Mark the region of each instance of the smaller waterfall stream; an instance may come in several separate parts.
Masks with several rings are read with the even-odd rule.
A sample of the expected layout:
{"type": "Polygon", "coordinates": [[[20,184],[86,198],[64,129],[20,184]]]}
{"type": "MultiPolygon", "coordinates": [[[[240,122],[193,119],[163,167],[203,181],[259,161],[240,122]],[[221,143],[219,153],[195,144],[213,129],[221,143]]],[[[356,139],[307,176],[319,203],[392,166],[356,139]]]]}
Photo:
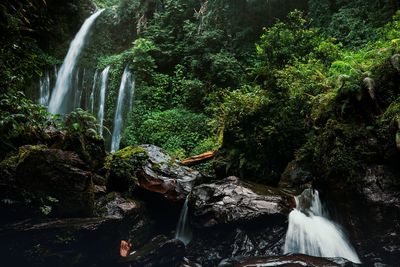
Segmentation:
{"type": "Polygon", "coordinates": [[[129,70],[128,66],[126,66],[122,76],[117,103],[116,111],[115,112],[114,125],[112,137],[111,148],[111,152],[116,152],[119,148],[121,137],[121,133],[123,125],[124,102],[127,94],[130,98],[132,94],[132,81],[131,74],[129,70]]]}
{"type": "Polygon", "coordinates": [[[354,249],[339,226],[328,219],[323,210],[318,191],[310,189],[306,189],[300,196],[295,197],[296,203],[296,208],[289,215],[289,223],[284,246],[284,253],[298,253],[321,257],[341,257],[356,263],[361,263],[354,249]]]}
{"type": "Polygon", "coordinates": [[[101,82],[100,97],[98,115],[98,120],[100,125],[99,132],[100,136],[103,136],[104,115],[105,109],[105,97],[107,85],[108,76],[110,68],[110,66],[108,66],[102,71],[101,76],[101,82]]]}
{"type": "Polygon", "coordinates": [[[192,233],[189,227],[188,218],[188,204],[189,194],[186,198],[186,199],[182,208],[177,226],[176,231],[175,238],[181,241],[186,245],[191,241],[192,237],[192,233]]]}
{"type": "Polygon", "coordinates": [[[44,76],[40,78],[40,82],[39,80],[40,85],[40,89],[39,104],[44,105],[42,106],[47,106],[49,101],[50,93],[50,78],[49,71],[46,71],[44,76]]]}
{"type": "Polygon", "coordinates": [[[90,111],[93,115],[94,113],[94,108],[95,98],[95,94],[97,82],[98,70],[96,69],[94,74],[92,88],[89,99],[89,105],[90,111]]]}
{"type": "Polygon", "coordinates": [[[75,76],[75,82],[74,93],[75,91],[74,100],[73,109],[79,108],[81,106],[80,103],[82,91],[80,84],[81,79],[80,78],[80,70],[78,67],[75,76]]]}

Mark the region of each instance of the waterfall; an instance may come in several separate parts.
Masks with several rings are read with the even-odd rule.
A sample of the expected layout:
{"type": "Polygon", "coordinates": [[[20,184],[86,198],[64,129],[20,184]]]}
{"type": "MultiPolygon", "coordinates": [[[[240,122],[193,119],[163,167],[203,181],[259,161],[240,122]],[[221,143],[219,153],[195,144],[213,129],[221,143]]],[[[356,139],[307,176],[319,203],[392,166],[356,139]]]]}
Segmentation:
{"type": "Polygon", "coordinates": [[[98,71],[97,68],[94,74],[92,89],[90,94],[89,101],[89,105],[91,113],[92,114],[94,114],[94,107],[95,97],[94,99],[95,94],[97,78],[98,74],[98,71]]]}
{"type": "Polygon", "coordinates": [[[111,152],[116,152],[119,148],[121,138],[121,134],[123,123],[123,113],[124,101],[126,94],[131,95],[132,85],[131,73],[130,72],[128,66],[126,66],[122,76],[117,103],[114,120],[114,125],[112,137],[111,148],[111,152]]]}
{"type": "Polygon", "coordinates": [[[186,199],[182,208],[177,226],[176,230],[175,239],[177,239],[181,241],[186,245],[190,242],[192,237],[192,233],[189,227],[188,220],[188,206],[189,194],[186,198],[186,199]]]}
{"type": "Polygon", "coordinates": [[[80,85],[80,78],[79,74],[80,72],[79,68],[78,68],[75,75],[75,81],[74,90],[73,90],[75,93],[74,100],[73,109],[79,108],[81,106],[80,103],[80,98],[82,93],[80,85]]]}
{"type": "MultiPolygon", "coordinates": [[[[103,136],[104,113],[105,111],[105,98],[107,83],[110,66],[108,66],[102,71],[101,76],[101,81],[100,98],[98,114],[98,120],[100,124],[99,132],[100,136],[103,136]]],[[[92,92],[93,93],[95,86],[94,84],[92,92]]]]}
{"type": "Polygon", "coordinates": [[[135,88],[135,80],[133,77],[131,85],[132,86],[129,102],[128,114],[129,113],[132,111],[133,105],[134,96],[135,88]]]}
{"type": "Polygon", "coordinates": [[[300,196],[295,197],[296,203],[296,207],[289,215],[289,223],[284,246],[284,253],[298,253],[322,257],[341,257],[356,263],[361,263],[356,252],[347,239],[340,226],[329,220],[323,210],[318,191],[310,189],[306,189],[300,196]]]}
{"type": "Polygon", "coordinates": [[[53,90],[49,104],[48,111],[54,114],[59,114],[68,112],[68,102],[66,98],[70,97],[71,81],[74,70],[82,50],[86,42],[87,37],[93,24],[96,19],[104,10],[103,8],[92,15],[85,21],[75,37],[71,43],[70,47],[62,65],[57,75],[57,79],[56,84],[53,90]]]}
{"type": "Polygon", "coordinates": [[[49,71],[46,71],[44,76],[40,78],[39,85],[40,83],[40,89],[39,104],[44,105],[42,106],[47,106],[48,104],[49,99],[50,95],[50,78],[49,71]]]}

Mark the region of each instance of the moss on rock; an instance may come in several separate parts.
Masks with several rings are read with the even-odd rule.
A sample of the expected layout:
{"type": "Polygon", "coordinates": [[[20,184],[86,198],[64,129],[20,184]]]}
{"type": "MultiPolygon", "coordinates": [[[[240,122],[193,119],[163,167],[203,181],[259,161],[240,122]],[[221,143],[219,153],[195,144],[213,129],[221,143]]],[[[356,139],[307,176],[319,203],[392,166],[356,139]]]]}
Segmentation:
{"type": "Polygon", "coordinates": [[[144,148],[138,147],[129,146],[116,152],[111,156],[107,157],[106,161],[107,175],[107,186],[108,190],[113,190],[121,192],[130,191],[136,186],[137,182],[136,172],[144,163],[148,158],[148,156],[144,148]]]}
{"type": "Polygon", "coordinates": [[[24,146],[20,147],[18,151],[14,153],[12,153],[2,161],[0,163],[0,168],[10,170],[15,170],[17,167],[31,152],[36,151],[47,149],[47,146],[43,145],[32,145],[34,146],[26,145],[28,146],[24,146]]]}

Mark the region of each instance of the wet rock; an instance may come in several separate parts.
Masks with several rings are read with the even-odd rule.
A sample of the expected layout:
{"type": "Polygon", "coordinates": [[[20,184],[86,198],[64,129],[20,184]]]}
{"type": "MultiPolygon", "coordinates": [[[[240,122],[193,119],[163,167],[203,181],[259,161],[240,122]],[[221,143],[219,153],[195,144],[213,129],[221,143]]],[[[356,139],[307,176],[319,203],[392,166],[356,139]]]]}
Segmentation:
{"type": "Polygon", "coordinates": [[[172,201],[182,201],[191,190],[192,185],[197,178],[201,178],[201,174],[193,169],[180,165],[178,161],[170,157],[167,153],[157,146],[149,145],[144,145],[137,147],[127,147],[117,152],[112,156],[108,178],[108,186],[109,190],[127,191],[128,189],[133,190],[134,187],[138,187],[142,190],[160,195],[172,201]]]}
{"type": "Polygon", "coordinates": [[[104,161],[106,154],[104,139],[95,132],[89,130],[85,132],[80,133],[76,133],[67,131],[57,131],[53,129],[48,129],[46,132],[49,137],[47,141],[50,148],[57,149],[61,149],[67,151],[73,151],[78,154],[80,158],[84,161],[88,169],[95,171],[99,169],[104,165],[104,161]]]}
{"type": "MultiPolygon", "coordinates": [[[[92,173],[87,170],[85,164],[76,153],[69,151],[64,151],[57,149],[49,149],[44,146],[24,146],[19,149],[19,152],[3,160],[1,164],[2,168],[7,169],[10,173],[10,178],[6,181],[8,189],[13,188],[10,197],[15,197],[15,202],[25,202],[34,208],[41,210],[43,214],[49,214],[59,216],[92,216],[94,197],[93,190],[92,173]],[[14,196],[11,196],[13,192],[17,192],[14,196]]],[[[30,213],[25,215],[29,217],[30,213]]]]}
{"type": "Polygon", "coordinates": [[[145,150],[141,148],[137,147],[127,147],[120,150],[108,157],[106,165],[108,169],[106,177],[107,177],[107,186],[108,190],[113,191],[125,192],[126,191],[132,191],[138,183],[136,175],[138,171],[143,165],[147,159],[147,155],[145,150]]]}
{"type": "Polygon", "coordinates": [[[184,261],[185,248],[184,244],[180,241],[175,239],[169,240],[164,236],[157,236],[148,243],[138,250],[131,253],[131,255],[121,260],[124,265],[122,266],[143,267],[163,266],[168,267],[180,266],[184,261]]]}
{"type": "Polygon", "coordinates": [[[246,222],[265,217],[280,217],[285,218],[290,209],[290,202],[292,198],[278,189],[267,187],[262,185],[258,185],[245,182],[240,182],[238,178],[232,176],[215,183],[199,185],[193,189],[190,199],[190,206],[194,217],[193,221],[197,227],[208,227],[222,224],[226,224],[240,222],[246,222]]]}
{"type": "Polygon", "coordinates": [[[284,242],[287,225],[286,220],[261,220],[257,222],[251,222],[238,226],[234,226],[226,225],[219,227],[201,229],[197,229],[194,233],[193,239],[186,247],[186,254],[191,262],[195,262],[203,266],[217,266],[220,261],[226,258],[237,257],[249,257],[259,255],[281,255],[284,242]]]}
{"type": "Polygon", "coordinates": [[[178,161],[172,158],[164,151],[159,147],[151,145],[142,145],[141,147],[145,149],[148,156],[148,160],[138,174],[139,186],[147,190],[161,194],[168,199],[174,201],[184,200],[190,191],[195,180],[201,178],[201,174],[197,171],[185,166],[180,165],[178,161]]]}
{"type": "Polygon", "coordinates": [[[96,202],[95,207],[95,215],[99,217],[110,218],[123,219],[127,217],[130,217],[136,214],[141,208],[141,203],[130,199],[123,198],[120,194],[114,192],[102,197],[96,202]]]}
{"type": "Polygon", "coordinates": [[[136,247],[140,246],[150,238],[154,231],[155,226],[154,221],[149,218],[146,205],[142,202],[124,197],[118,193],[112,192],[98,199],[95,204],[94,215],[101,218],[115,219],[121,221],[120,224],[127,229],[124,239],[129,239],[133,246],[136,247]]]}
{"type": "Polygon", "coordinates": [[[366,169],[366,173],[363,179],[363,183],[359,187],[359,192],[367,199],[373,202],[377,202],[386,205],[394,205],[400,208],[400,183],[397,176],[392,173],[388,168],[382,165],[376,165],[374,166],[368,166],[366,169]]]}
{"type": "Polygon", "coordinates": [[[294,254],[290,255],[278,256],[256,257],[248,258],[240,257],[224,260],[217,266],[222,267],[239,267],[262,266],[292,266],[294,267],[299,266],[330,267],[341,267],[362,266],[340,258],[337,259],[323,258],[299,254],[294,254]]]}
{"type": "Polygon", "coordinates": [[[400,257],[400,243],[399,239],[400,227],[400,212],[398,199],[395,185],[391,181],[388,177],[396,177],[391,175],[389,170],[385,167],[377,165],[368,167],[367,175],[363,179],[356,187],[345,186],[335,183],[324,189],[324,193],[331,216],[348,231],[349,237],[358,253],[362,262],[368,266],[396,266],[400,257]]]}

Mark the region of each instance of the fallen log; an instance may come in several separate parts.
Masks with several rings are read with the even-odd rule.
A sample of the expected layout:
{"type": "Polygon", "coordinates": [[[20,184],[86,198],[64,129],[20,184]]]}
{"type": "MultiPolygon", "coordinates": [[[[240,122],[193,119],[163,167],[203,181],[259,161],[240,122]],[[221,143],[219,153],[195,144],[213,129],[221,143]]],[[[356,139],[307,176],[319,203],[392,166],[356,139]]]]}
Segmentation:
{"type": "Polygon", "coordinates": [[[199,164],[204,162],[214,157],[216,153],[216,151],[207,151],[207,152],[197,155],[187,158],[181,161],[181,164],[187,166],[191,166],[199,164]]]}

